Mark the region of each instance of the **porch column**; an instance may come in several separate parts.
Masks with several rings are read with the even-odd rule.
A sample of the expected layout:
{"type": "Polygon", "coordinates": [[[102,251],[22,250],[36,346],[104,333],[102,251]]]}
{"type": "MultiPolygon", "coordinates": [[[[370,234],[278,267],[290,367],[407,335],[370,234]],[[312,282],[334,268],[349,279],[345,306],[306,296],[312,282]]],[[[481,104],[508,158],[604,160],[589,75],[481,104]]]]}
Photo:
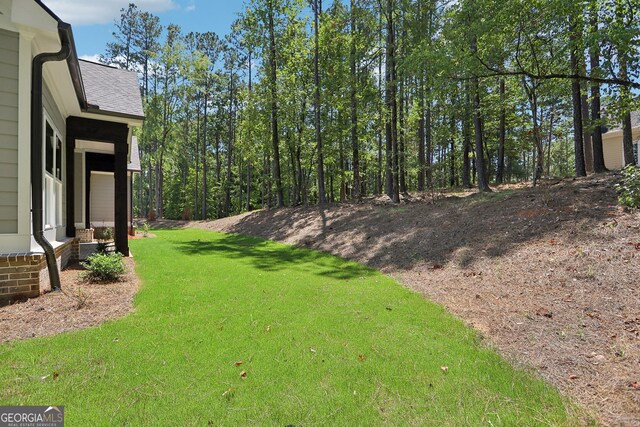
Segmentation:
{"type": "Polygon", "coordinates": [[[129,256],[128,237],[128,202],[127,179],[127,169],[128,151],[127,136],[125,135],[124,139],[115,141],[114,145],[115,163],[114,167],[115,189],[115,225],[115,238],[116,250],[125,256],[129,256]]]}
{"type": "Polygon", "coordinates": [[[66,178],[66,237],[76,237],[75,222],[75,146],[75,136],[72,129],[67,125],[66,134],[66,178]]]}

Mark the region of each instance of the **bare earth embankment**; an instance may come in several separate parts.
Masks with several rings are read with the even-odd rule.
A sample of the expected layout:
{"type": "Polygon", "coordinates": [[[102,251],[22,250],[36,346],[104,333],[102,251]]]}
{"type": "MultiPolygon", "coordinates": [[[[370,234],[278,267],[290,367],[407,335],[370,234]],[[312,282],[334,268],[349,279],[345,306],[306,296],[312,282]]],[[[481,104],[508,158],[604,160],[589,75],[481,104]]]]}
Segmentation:
{"type": "Polygon", "coordinates": [[[481,332],[488,342],[516,364],[531,367],[589,410],[605,425],[640,425],[640,239],[640,213],[626,213],[617,206],[613,175],[602,177],[546,183],[541,188],[506,191],[486,197],[474,194],[435,201],[416,201],[393,206],[374,199],[360,204],[344,204],[321,209],[317,207],[265,210],[212,222],[196,222],[186,225],[224,232],[258,236],[304,247],[318,249],[361,262],[396,277],[408,286],[443,305],[481,332]]]}

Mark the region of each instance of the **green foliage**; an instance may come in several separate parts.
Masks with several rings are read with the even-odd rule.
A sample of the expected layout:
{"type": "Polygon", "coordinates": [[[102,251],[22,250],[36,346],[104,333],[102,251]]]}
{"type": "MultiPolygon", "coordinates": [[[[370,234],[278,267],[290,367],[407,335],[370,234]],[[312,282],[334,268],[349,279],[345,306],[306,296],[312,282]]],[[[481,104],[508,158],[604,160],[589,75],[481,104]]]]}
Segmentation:
{"type": "Polygon", "coordinates": [[[615,185],[619,194],[618,199],[619,203],[624,206],[632,209],[636,209],[640,208],[640,167],[629,165],[622,170],[622,179],[620,183],[615,185]]]}
{"type": "Polygon", "coordinates": [[[110,242],[102,240],[97,242],[97,249],[96,249],[98,253],[107,253],[110,246],[110,242]]]}
{"type": "MultiPolygon", "coordinates": [[[[617,127],[623,115],[640,107],[638,76],[640,72],[640,29],[640,6],[619,0],[576,2],[553,0],[371,1],[353,0],[327,2],[320,16],[319,45],[320,115],[324,184],[330,202],[381,192],[392,150],[387,151],[387,128],[392,116],[385,103],[387,90],[395,86],[398,106],[399,172],[409,192],[418,190],[418,176],[427,169],[428,189],[461,185],[463,173],[475,165],[472,80],[478,79],[479,110],[487,175],[496,177],[502,147],[505,155],[503,176],[506,182],[531,179],[541,157],[545,176],[568,176],[575,173],[573,117],[570,86],[572,81],[569,53],[574,47],[584,53],[583,94],[593,98],[593,78],[602,79],[602,117],[586,121],[588,134],[598,125],[617,127]],[[387,18],[394,15],[396,79],[386,82],[387,18]],[[362,188],[354,192],[357,175],[362,188]],[[355,102],[352,106],[351,89],[355,88],[355,102]],[[499,142],[504,127],[504,148],[499,142]]],[[[179,219],[190,215],[197,220],[236,214],[252,208],[275,205],[277,152],[285,204],[318,203],[319,156],[315,134],[315,87],[314,70],[315,32],[308,0],[247,0],[227,35],[208,32],[184,34],[177,25],[161,25],[158,18],[131,6],[123,11],[104,59],[141,72],[146,121],[139,137],[143,170],[135,187],[134,210],[139,217],[179,219]],[[273,75],[269,33],[272,26],[275,40],[275,83],[273,75]],[[273,147],[273,126],[277,120],[279,146],[273,147]]]]}
{"type": "Polygon", "coordinates": [[[86,262],[82,262],[81,265],[88,270],[85,274],[86,278],[93,282],[113,282],[119,280],[121,276],[125,273],[125,269],[122,255],[116,252],[106,253],[102,253],[98,252],[88,257],[86,262]]]}

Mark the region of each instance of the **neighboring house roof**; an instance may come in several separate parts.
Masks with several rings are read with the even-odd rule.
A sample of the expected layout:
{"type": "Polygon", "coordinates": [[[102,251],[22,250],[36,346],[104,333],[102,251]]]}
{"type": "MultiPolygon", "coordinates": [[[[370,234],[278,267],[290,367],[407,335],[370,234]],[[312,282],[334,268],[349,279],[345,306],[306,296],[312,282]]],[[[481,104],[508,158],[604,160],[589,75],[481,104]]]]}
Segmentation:
{"type": "Polygon", "coordinates": [[[137,75],[135,72],[120,69],[106,65],[79,59],[80,68],[90,112],[138,118],[144,118],[144,114],[137,75]]]}
{"type": "Polygon", "coordinates": [[[130,161],[128,165],[128,171],[135,172],[142,172],[141,166],[139,148],[138,144],[138,140],[136,136],[133,136],[131,144],[130,161]]]}
{"type": "MultiPolygon", "coordinates": [[[[629,114],[631,114],[631,125],[632,129],[640,127],[640,111],[633,111],[629,114]]],[[[613,124],[612,122],[612,128],[607,132],[622,132],[622,125],[621,123],[617,123],[613,124]]]]}

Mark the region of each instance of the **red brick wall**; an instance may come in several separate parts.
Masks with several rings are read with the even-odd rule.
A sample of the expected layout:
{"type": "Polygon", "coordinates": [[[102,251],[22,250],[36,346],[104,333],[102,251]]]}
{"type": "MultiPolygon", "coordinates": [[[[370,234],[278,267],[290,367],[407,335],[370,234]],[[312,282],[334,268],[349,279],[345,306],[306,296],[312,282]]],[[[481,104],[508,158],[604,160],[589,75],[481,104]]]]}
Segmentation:
{"type": "MultiPolygon", "coordinates": [[[[10,304],[14,302],[36,297],[43,293],[50,291],[49,276],[46,266],[46,260],[44,254],[33,254],[13,253],[11,254],[0,254],[0,306],[10,304]]],[[[59,269],[66,267],[73,258],[74,248],[77,250],[77,243],[74,239],[59,246],[55,251],[59,269]]]]}

